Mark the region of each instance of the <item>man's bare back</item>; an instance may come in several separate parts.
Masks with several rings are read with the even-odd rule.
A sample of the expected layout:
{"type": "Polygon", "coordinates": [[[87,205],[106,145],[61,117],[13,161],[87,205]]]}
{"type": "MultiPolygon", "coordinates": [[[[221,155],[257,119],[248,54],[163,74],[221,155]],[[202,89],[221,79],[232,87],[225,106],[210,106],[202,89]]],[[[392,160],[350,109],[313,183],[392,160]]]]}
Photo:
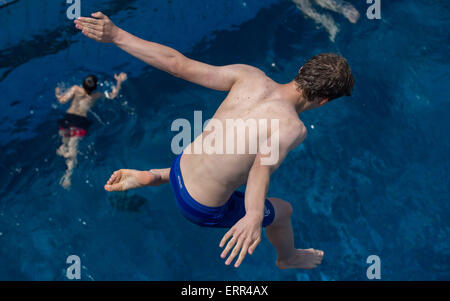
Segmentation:
{"type": "MultiPolygon", "coordinates": [[[[255,120],[279,120],[280,153],[287,153],[289,148],[303,140],[306,133],[306,129],[294,108],[283,96],[280,92],[280,85],[270,79],[261,70],[245,65],[247,76],[240,82],[235,84],[212,118],[226,124],[227,119],[236,120],[241,119],[245,122],[250,119],[255,120]]],[[[246,183],[257,154],[237,154],[237,135],[234,128],[224,128],[224,137],[230,136],[234,137],[234,150],[233,154],[183,154],[181,161],[181,170],[183,173],[185,183],[191,195],[199,202],[205,205],[214,207],[223,205],[235,190],[246,183]],[[189,172],[182,171],[189,170],[189,172]]],[[[197,143],[209,133],[203,132],[201,136],[197,138],[193,144],[197,143]]],[[[248,149],[250,136],[247,130],[246,141],[246,149],[248,149]]],[[[229,139],[224,139],[224,148],[226,148],[226,143],[229,139]]],[[[269,122],[268,132],[271,131],[269,122]]]]}
{"type": "Polygon", "coordinates": [[[83,88],[79,86],[74,86],[74,95],[73,99],[69,108],[66,112],[72,114],[78,115],[80,116],[87,117],[87,113],[92,107],[95,103],[102,95],[103,93],[97,92],[92,95],[87,94],[83,88]]]}

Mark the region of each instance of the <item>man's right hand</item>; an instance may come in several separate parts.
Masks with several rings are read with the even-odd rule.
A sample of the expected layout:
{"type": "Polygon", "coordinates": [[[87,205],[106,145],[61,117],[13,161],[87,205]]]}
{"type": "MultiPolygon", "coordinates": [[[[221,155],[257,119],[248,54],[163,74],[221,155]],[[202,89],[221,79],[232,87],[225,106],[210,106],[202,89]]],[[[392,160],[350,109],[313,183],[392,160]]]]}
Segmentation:
{"type": "Polygon", "coordinates": [[[114,78],[117,80],[115,81],[122,82],[127,80],[127,74],[123,72],[121,72],[121,73],[117,75],[116,73],[114,76],[114,78]]]}
{"type": "Polygon", "coordinates": [[[76,28],[82,31],[83,34],[88,37],[99,42],[108,43],[114,43],[114,42],[118,35],[120,30],[107,16],[100,12],[92,13],[93,18],[81,17],[75,20],[76,28]]]}

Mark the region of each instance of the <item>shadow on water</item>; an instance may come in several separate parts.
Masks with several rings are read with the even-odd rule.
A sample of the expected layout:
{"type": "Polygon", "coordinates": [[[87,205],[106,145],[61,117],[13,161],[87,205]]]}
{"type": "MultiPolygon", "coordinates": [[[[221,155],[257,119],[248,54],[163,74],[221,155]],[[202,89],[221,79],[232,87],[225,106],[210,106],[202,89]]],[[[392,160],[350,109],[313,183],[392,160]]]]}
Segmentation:
{"type": "Polygon", "coordinates": [[[18,0],[1,0],[0,3],[0,8],[5,8],[10,5],[18,2],[18,0]]]}
{"type": "Polygon", "coordinates": [[[130,194],[126,192],[122,192],[124,193],[119,193],[109,194],[108,196],[108,200],[112,207],[117,210],[120,211],[140,212],[142,206],[148,202],[148,200],[136,194],[130,194]]]}
{"type": "MultiPolygon", "coordinates": [[[[38,58],[57,53],[68,48],[77,41],[73,38],[80,32],[73,26],[72,22],[61,22],[65,24],[51,30],[47,30],[41,34],[34,35],[16,45],[0,50],[0,70],[6,67],[6,71],[0,74],[0,82],[6,78],[14,69],[27,62],[33,59],[38,58]]],[[[118,0],[114,1],[110,1],[107,8],[105,4],[96,8],[102,10],[105,14],[112,17],[120,12],[134,9],[133,4],[136,0],[118,0]]],[[[58,19],[65,18],[65,15],[58,13],[58,15],[53,17],[58,19]]]]}

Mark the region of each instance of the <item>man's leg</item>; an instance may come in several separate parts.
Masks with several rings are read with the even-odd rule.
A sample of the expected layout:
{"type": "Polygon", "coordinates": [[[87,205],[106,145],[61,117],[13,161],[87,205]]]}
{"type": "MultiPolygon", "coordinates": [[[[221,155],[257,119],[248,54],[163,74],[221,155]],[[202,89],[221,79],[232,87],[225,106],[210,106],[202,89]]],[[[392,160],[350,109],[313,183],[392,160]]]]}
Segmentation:
{"type": "Polygon", "coordinates": [[[71,186],[71,177],[74,169],[77,163],[78,142],[82,139],[78,137],[72,137],[68,140],[67,145],[67,152],[63,155],[66,159],[67,170],[63,176],[60,181],[61,186],[67,189],[71,186]]]}
{"type": "Polygon", "coordinates": [[[170,168],[164,169],[153,169],[149,171],[143,171],[124,169],[119,170],[114,172],[104,187],[108,191],[126,191],[126,190],[139,188],[147,186],[156,186],[167,183],[169,182],[170,168]]]}
{"type": "Polygon", "coordinates": [[[69,137],[68,138],[66,130],[61,130],[60,129],[59,134],[61,137],[62,141],[62,145],[58,148],[57,153],[59,156],[64,157],[65,157],[66,153],[67,153],[69,137]]]}
{"type": "Polygon", "coordinates": [[[275,247],[277,254],[277,266],[281,269],[297,268],[304,269],[310,269],[314,268],[321,263],[323,256],[323,251],[311,249],[296,249],[294,246],[294,237],[291,223],[292,207],[288,202],[275,198],[268,198],[274,207],[275,213],[275,218],[271,225],[266,227],[266,234],[271,244],[275,247]]]}

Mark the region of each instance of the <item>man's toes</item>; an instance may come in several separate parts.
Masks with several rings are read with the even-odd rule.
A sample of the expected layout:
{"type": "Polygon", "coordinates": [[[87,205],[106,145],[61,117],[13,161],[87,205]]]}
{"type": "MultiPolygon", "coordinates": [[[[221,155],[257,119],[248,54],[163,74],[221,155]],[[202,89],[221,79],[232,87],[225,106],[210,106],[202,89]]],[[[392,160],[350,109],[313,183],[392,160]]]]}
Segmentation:
{"type": "Polygon", "coordinates": [[[115,171],[111,176],[107,183],[110,185],[114,184],[119,177],[120,173],[120,171],[115,171]]]}
{"type": "Polygon", "coordinates": [[[114,175],[111,175],[108,181],[108,184],[112,184],[116,177],[116,175],[112,174],[114,175]]]}
{"type": "Polygon", "coordinates": [[[118,171],[115,171],[112,175],[110,179],[111,183],[112,182],[118,177],[118,171]]]}
{"type": "Polygon", "coordinates": [[[105,190],[106,190],[110,192],[117,191],[122,191],[123,189],[122,184],[118,183],[119,184],[108,185],[108,184],[104,186],[105,190]]]}
{"type": "Polygon", "coordinates": [[[319,250],[315,250],[315,254],[320,257],[323,257],[324,253],[323,251],[319,250]]]}

